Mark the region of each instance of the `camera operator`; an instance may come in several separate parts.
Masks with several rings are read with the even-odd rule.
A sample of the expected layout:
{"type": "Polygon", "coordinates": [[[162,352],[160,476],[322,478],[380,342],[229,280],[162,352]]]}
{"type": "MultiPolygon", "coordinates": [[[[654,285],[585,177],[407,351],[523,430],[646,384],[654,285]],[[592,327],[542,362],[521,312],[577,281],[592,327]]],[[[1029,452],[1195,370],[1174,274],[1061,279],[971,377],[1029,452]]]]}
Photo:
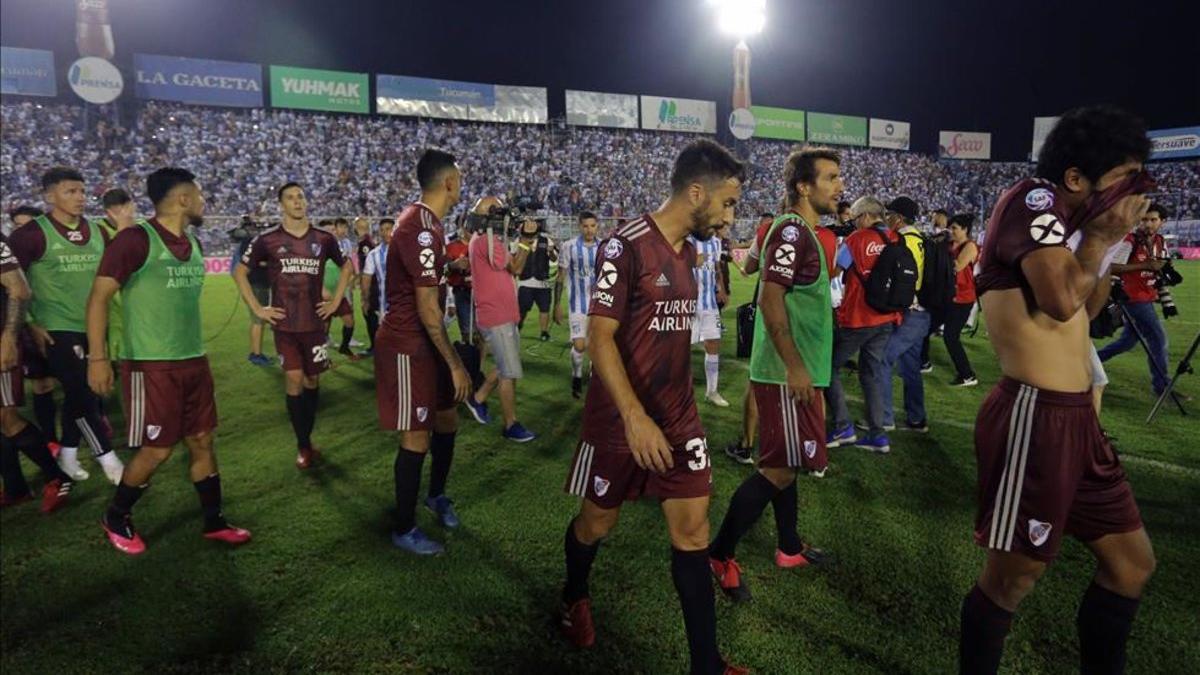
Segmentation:
{"type": "MultiPolygon", "coordinates": [[[[241,262],[246,251],[261,232],[260,226],[253,221],[249,215],[243,215],[238,226],[230,231],[230,237],[236,245],[233,261],[230,269],[231,274],[241,262]]],[[[274,364],[272,359],[264,355],[262,349],[264,321],[254,314],[253,310],[248,307],[250,316],[249,338],[250,346],[248,361],[254,365],[267,366],[274,364]]],[[[267,269],[264,264],[249,271],[248,279],[255,297],[264,306],[270,306],[270,286],[267,269]]]]}
{"type": "Polygon", "coordinates": [[[519,275],[518,288],[519,320],[518,328],[522,327],[529,311],[535,303],[539,311],[540,340],[545,342],[550,340],[549,329],[552,290],[551,270],[557,266],[558,250],[552,239],[543,233],[543,220],[527,219],[521,223],[519,239],[513,252],[515,256],[520,251],[522,246],[529,246],[528,258],[519,275]]]}
{"type": "Polygon", "coordinates": [[[1104,362],[1133,348],[1138,342],[1138,333],[1145,341],[1154,395],[1160,395],[1168,383],[1167,338],[1154,307],[1159,297],[1155,281],[1166,262],[1165,241],[1158,232],[1167,214],[1165,208],[1158,204],[1151,204],[1141,221],[1141,227],[1126,235],[1121,249],[1110,268],[1112,275],[1119,276],[1126,297],[1119,300],[1132,323],[1127,322],[1120,337],[1099,350],[1099,358],[1104,362]]]}
{"type": "Polygon", "coordinates": [[[472,211],[472,236],[469,246],[469,259],[472,281],[475,322],[493,356],[496,366],[488,375],[483,385],[466,402],[475,419],[482,424],[490,422],[486,401],[493,389],[499,388],[504,426],[502,436],[516,442],[528,442],[537,437],[516,420],[515,382],[523,376],[519,345],[517,289],[513,277],[521,275],[536,244],[537,223],[526,219],[520,227],[516,252],[510,256],[506,243],[507,216],[499,216],[505,209],[497,197],[484,197],[479,200],[472,211]]]}

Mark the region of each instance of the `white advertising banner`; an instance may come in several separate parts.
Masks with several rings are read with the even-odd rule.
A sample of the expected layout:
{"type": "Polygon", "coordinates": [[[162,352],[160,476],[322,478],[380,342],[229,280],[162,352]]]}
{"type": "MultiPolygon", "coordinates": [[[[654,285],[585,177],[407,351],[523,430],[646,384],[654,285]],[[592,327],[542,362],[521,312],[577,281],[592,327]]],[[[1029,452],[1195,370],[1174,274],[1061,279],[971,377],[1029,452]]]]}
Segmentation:
{"type": "Polygon", "coordinates": [[[565,107],[568,125],[593,126],[637,129],[639,125],[638,112],[638,99],[636,95],[569,90],[565,90],[565,107]]]}
{"type": "Polygon", "coordinates": [[[954,159],[990,159],[990,152],[991,134],[984,132],[939,131],[939,157],[954,159]]]}
{"type": "Polygon", "coordinates": [[[642,95],[640,99],[641,105],[641,125],[643,129],[716,134],[717,122],[716,103],[712,101],[642,95]]]}
{"type": "Polygon", "coordinates": [[[1041,148],[1046,138],[1058,121],[1060,117],[1054,116],[1048,117],[1035,117],[1034,120],[1032,144],[1030,156],[1030,161],[1036,161],[1041,148]]]}
{"type": "Polygon", "coordinates": [[[908,150],[910,146],[910,123],[899,121],[871,118],[869,128],[869,146],[873,147],[903,150],[908,150]]]}

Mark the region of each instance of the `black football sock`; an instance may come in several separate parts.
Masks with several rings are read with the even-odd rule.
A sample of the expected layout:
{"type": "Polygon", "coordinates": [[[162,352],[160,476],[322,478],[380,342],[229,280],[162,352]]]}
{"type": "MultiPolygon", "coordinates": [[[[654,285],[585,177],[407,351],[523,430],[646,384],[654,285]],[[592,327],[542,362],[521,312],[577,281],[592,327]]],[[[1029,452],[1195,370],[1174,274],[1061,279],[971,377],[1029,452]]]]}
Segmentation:
{"type": "Polygon", "coordinates": [[[997,672],[1003,651],[1004,642],[1011,626],[1013,614],[997,605],[976,585],[971,590],[965,598],[961,610],[961,628],[959,657],[960,675],[992,674],[997,672]]]}
{"type": "Polygon", "coordinates": [[[724,665],[717,648],[716,633],[715,601],[706,550],[684,551],[672,548],[671,563],[671,573],[680,601],[688,641],[691,666],[690,672],[694,675],[724,672],[724,665]]]}
{"type": "Polygon", "coordinates": [[[1077,626],[1079,636],[1081,663],[1081,673],[1085,675],[1114,673],[1124,673],[1126,660],[1126,643],[1141,600],[1126,597],[1105,589],[1093,582],[1086,591],[1078,611],[1077,626]]]}
{"type": "Polygon", "coordinates": [[[395,497],[396,505],[396,532],[403,535],[415,527],[415,511],[425,453],[414,452],[400,447],[394,462],[395,497]]]}
{"type": "Polygon", "coordinates": [[[33,410],[37,425],[42,431],[48,442],[57,442],[57,427],[56,422],[57,408],[52,391],[46,393],[33,395],[33,410]]]}
{"type": "Polygon", "coordinates": [[[3,480],[3,485],[5,493],[8,498],[17,498],[24,497],[30,493],[30,489],[21,470],[18,453],[14,439],[3,435],[0,439],[0,476],[3,480]]]}
{"type": "Polygon", "coordinates": [[[591,568],[600,546],[599,540],[589,546],[580,542],[574,532],[574,518],[569,523],[565,535],[564,548],[566,567],[566,579],[563,590],[562,597],[565,604],[570,605],[581,599],[589,596],[588,580],[590,575],[591,568]]]}
{"type": "Polygon", "coordinates": [[[306,408],[303,395],[287,395],[287,409],[290,421],[297,439],[297,446],[300,448],[307,448],[311,447],[311,442],[305,418],[306,408]]]}
{"type": "Polygon", "coordinates": [[[55,480],[70,481],[72,480],[58,465],[52,456],[39,429],[33,425],[27,424],[24,429],[11,439],[15,448],[26,455],[43,473],[46,481],[55,480]]]}
{"type": "Polygon", "coordinates": [[[447,480],[453,460],[456,434],[454,432],[448,433],[434,432],[432,436],[430,453],[432,458],[430,481],[428,492],[430,498],[437,497],[444,494],[447,480]]]}
{"type": "Polygon", "coordinates": [[[311,440],[311,435],[315,426],[315,422],[319,405],[319,387],[315,387],[311,389],[305,388],[302,392],[302,398],[304,402],[305,422],[305,437],[311,440]]]}
{"type": "Polygon", "coordinates": [[[193,484],[201,504],[204,520],[204,532],[210,532],[226,528],[227,524],[222,513],[222,494],[220,476],[215,473],[193,484]]]}
{"type": "Polygon", "coordinates": [[[763,510],[778,490],[769,480],[760,473],[756,472],[743,481],[731,499],[729,508],[720,527],[717,537],[713,541],[710,549],[712,557],[722,561],[733,558],[738,541],[750,529],[760,516],[763,510]]]}
{"type": "Polygon", "coordinates": [[[340,348],[343,352],[350,348],[350,342],[354,332],[354,325],[349,326],[343,326],[342,331],[342,342],[340,348]]]}
{"type": "Polygon", "coordinates": [[[117,531],[122,528],[124,518],[129,515],[133,507],[144,493],[148,485],[136,486],[131,486],[122,481],[117,485],[115,493],[106,514],[110,529],[117,531]]]}
{"type": "Polygon", "coordinates": [[[778,545],[779,550],[788,555],[794,555],[800,553],[803,548],[803,543],[797,531],[798,523],[798,502],[796,482],[794,480],[789,486],[777,492],[772,498],[771,502],[777,529],[778,545]]]}

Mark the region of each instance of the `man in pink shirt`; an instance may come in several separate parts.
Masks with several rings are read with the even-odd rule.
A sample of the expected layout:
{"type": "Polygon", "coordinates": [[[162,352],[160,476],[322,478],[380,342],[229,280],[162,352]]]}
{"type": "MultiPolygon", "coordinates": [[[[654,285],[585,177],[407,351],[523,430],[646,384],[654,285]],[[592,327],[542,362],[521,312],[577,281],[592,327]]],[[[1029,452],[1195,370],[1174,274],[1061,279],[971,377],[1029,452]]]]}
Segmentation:
{"type": "MultiPolygon", "coordinates": [[[[528,220],[523,226],[514,255],[508,255],[504,233],[490,229],[475,232],[469,244],[469,251],[476,325],[492,353],[496,366],[488,375],[483,385],[466,402],[475,419],[482,424],[490,423],[486,402],[493,389],[499,388],[503,423],[502,437],[522,443],[534,440],[536,436],[516,420],[515,384],[523,375],[520,354],[518,323],[520,319],[515,278],[523,269],[536,235],[536,224],[528,220]],[[524,226],[533,224],[533,236],[526,236],[524,226]]],[[[484,197],[479,200],[472,211],[476,215],[486,215],[491,208],[502,204],[498,197],[484,197]]]]}

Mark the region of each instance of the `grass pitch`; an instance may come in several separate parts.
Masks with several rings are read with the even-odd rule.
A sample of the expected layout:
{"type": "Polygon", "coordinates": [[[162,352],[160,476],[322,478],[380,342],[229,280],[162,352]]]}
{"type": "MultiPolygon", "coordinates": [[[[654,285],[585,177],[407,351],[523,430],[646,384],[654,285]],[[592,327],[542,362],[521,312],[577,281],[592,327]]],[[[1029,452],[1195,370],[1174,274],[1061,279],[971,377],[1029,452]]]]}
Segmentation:
{"type": "MultiPolygon", "coordinates": [[[[345,362],[322,378],[322,402],[314,438],[328,460],[320,469],[299,473],[278,370],[246,363],[246,316],[227,277],[208,278],[203,308],[221,420],[217,443],[230,521],[253,530],[254,542],[234,551],[199,538],[200,514],[182,450],[164,465],[134,514],[150,550],[135,560],[110,549],[97,522],[113,490],[96,467],[61,512],[43,517],[32,503],[3,510],[0,570],[0,665],[6,673],[131,672],[413,672],[682,673],[687,647],[669,572],[669,543],[656,503],[630,504],[597,559],[592,582],[598,645],[586,653],[570,650],[556,633],[555,617],[562,574],[562,535],[577,503],[561,491],[578,434],[581,404],[570,398],[566,327],[554,327],[552,343],[536,342],[536,320],[525,327],[525,379],[519,384],[519,418],[541,437],[528,445],[511,444],[463,414],[450,490],[465,526],[445,535],[422,509],[418,522],[449,547],[446,556],[422,560],[393,549],[388,539],[395,437],[377,429],[371,361],[345,362]]],[[[801,535],[838,555],[837,567],[781,572],[773,567],[774,526],[769,514],[743,542],[738,555],[755,593],[753,602],[735,608],[718,595],[719,640],[732,661],[769,673],[946,673],[955,671],[959,604],[985,557],[971,542],[975,483],[971,424],[998,371],[983,334],[964,340],[982,386],[954,390],[949,359],[941,343],[933,345],[934,372],[925,377],[931,434],[892,434],[893,452],[883,457],[852,448],[831,450],[832,467],[824,479],[800,478],[801,535]]],[[[1200,402],[1186,418],[1168,407],[1150,427],[1142,422],[1151,404],[1146,360],[1139,349],[1110,361],[1103,423],[1116,437],[1160,562],[1129,642],[1129,673],[1195,673],[1200,658],[1200,402]]],[[[1074,612],[1092,571],[1090,554],[1068,538],[1061,555],[1017,616],[1002,665],[1006,672],[1054,673],[1078,670],[1074,612]]],[[[724,410],[699,404],[714,454],[714,531],[733,489],[752,469],[731,463],[719,450],[739,434],[746,366],[733,358],[733,331],[727,331],[721,390],[735,406],[724,410]]],[[[1200,263],[1179,265],[1187,281],[1175,291],[1182,316],[1167,323],[1172,369],[1200,328],[1200,263]]],[[[725,323],[753,289],[749,281],[738,279],[725,323]]],[[[1200,376],[1184,376],[1181,390],[1200,395],[1200,376]]],[[[700,397],[703,374],[699,350],[693,353],[700,397]]],[[[862,396],[853,377],[846,379],[850,396],[862,396]]]]}

